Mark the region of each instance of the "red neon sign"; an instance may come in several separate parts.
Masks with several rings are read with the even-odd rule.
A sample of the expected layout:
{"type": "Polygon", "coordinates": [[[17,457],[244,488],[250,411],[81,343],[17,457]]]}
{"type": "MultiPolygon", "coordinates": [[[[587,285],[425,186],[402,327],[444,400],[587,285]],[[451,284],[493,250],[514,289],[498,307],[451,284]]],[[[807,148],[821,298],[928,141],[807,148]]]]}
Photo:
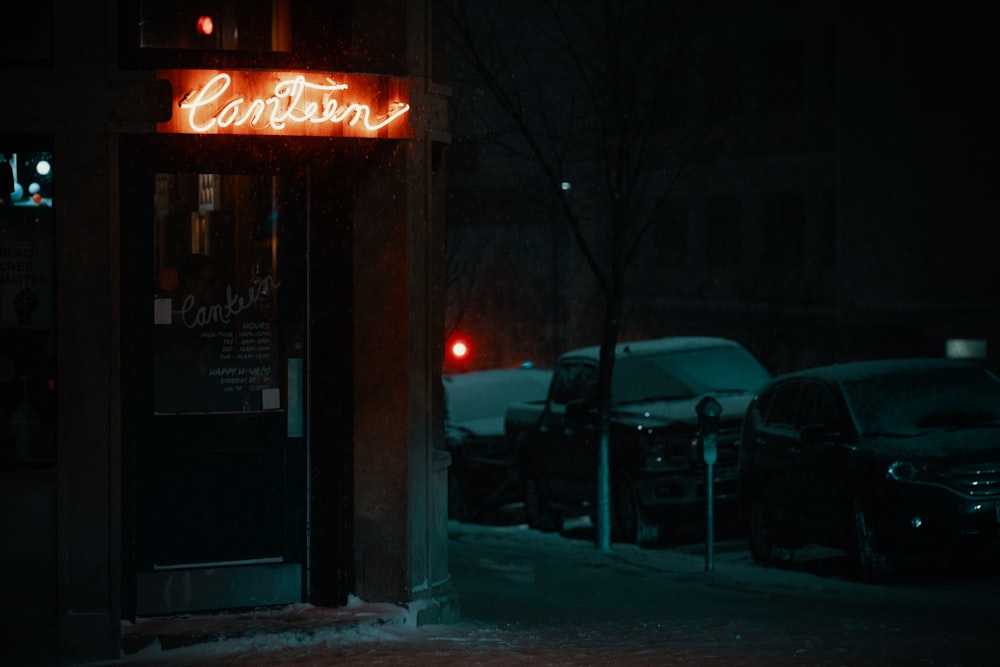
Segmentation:
{"type": "Polygon", "coordinates": [[[357,75],[324,75],[308,73],[195,70],[163,70],[157,76],[168,80],[173,88],[173,112],[171,120],[158,124],[157,131],[162,133],[223,134],[252,134],[349,137],[405,138],[414,136],[408,121],[409,104],[406,79],[357,75]]]}

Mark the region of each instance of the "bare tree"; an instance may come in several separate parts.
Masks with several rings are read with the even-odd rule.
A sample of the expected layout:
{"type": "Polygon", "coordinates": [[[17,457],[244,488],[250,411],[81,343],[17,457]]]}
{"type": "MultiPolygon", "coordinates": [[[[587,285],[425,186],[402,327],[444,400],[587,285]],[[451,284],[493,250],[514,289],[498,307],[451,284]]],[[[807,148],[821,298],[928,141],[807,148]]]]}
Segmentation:
{"type": "Polygon", "coordinates": [[[587,266],[594,277],[604,303],[599,374],[600,456],[598,480],[597,547],[606,551],[611,549],[609,447],[612,375],[625,297],[625,275],[649,228],[663,220],[672,188],[701,164],[713,141],[684,103],[696,22],[691,14],[701,3],[657,0],[540,0],[533,2],[450,0],[448,7],[450,43],[458,55],[456,77],[469,77],[490,94],[509,129],[495,134],[507,142],[506,147],[532,165],[562,215],[587,266]]]}
{"type": "Polygon", "coordinates": [[[445,337],[449,337],[459,329],[465,315],[473,300],[480,276],[477,269],[485,253],[487,242],[481,239],[471,239],[465,228],[455,226],[448,229],[446,264],[447,283],[446,288],[446,308],[445,337]]]}

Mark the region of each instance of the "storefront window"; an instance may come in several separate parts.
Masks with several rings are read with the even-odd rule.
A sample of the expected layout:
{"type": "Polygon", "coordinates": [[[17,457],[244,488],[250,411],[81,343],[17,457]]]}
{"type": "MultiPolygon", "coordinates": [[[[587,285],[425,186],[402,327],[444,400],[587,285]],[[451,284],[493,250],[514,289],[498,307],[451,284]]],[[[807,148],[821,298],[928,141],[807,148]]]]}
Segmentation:
{"type": "Polygon", "coordinates": [[[4,466],[47,465],[54,461],[56,449],[54,306],[54,282],[52,256],[53,238],[53,156],[49,151],[20,152],[0,152],[0,459],[4,466]]]}
{"type": "Polygon", "coordinates": [[[154,409],[159,414],[277,411],[286,408],[285,371],[278,318],[283,286],[278,264],[278,212],[282,194],[282,178],[263,175],[201,174],[156,174],[155,210],[153,323],[155,340],[154,409]]]}
{"type": "Polygon", "coordinates": [[[220,51],[285,52],[291,49],[291,0],[141,0],[139,12],[139,38],[141,48],[216,50],[220,51]]]}

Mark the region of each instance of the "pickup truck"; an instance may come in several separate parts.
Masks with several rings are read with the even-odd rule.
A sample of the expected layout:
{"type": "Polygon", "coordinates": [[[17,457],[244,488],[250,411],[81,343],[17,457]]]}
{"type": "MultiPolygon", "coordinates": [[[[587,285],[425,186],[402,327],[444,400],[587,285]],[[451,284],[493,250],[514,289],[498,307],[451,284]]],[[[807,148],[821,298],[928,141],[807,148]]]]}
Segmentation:
{"type": "MultiPolygon", "coordinates": [[[[737,441],[746,407],[771,375],[751,353],[735,341],[714,337],[674,337],[617,344],[613,377],[609,458],[610,462],[612,539],[646,546],[662,540],[669,525],[705,504],[706,471],[696,407],[701,398],[711,395],[722,405],[717,441],[717,457],[713,469],[714,500],[724,502],[737,500],[737,441]]],[[[570,351],[559,357],[546,399],[508,405],[504,424],[505,438],[516,453],[527,521],[530,528],[549,532],[561,530],[564,517],[596,515],[600,431],[597,398],[599,346],[570,351]]]]}

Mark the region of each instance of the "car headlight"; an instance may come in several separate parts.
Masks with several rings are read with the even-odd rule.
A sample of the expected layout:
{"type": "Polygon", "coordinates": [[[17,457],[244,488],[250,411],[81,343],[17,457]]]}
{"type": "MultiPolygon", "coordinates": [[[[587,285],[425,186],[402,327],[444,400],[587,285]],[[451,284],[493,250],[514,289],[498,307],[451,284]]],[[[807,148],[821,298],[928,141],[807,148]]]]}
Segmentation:
{"type": "Polygon", "coordinates": [[[911,482],[916,480],[920,474],[920,468],[911,462],[903,461],[895,461],[889,465],[887,472],[887,478],[903,482],[911,482]]]}

